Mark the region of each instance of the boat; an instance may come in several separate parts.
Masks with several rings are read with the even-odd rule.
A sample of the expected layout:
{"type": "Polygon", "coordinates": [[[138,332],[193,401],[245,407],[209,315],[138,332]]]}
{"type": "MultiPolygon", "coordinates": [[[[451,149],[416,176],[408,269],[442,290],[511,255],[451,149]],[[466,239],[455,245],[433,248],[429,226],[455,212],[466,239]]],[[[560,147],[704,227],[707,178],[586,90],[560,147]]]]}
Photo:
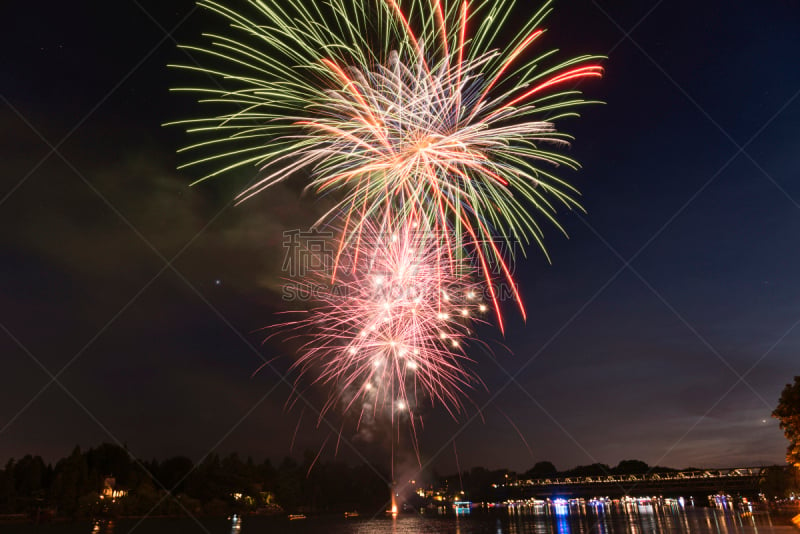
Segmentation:
{"type": "Polygon", "coordinates": [[[302,514],[291,514],[288,516],[289,520],[297,520],[306,519],[307,517],[306,515],[302,514]]]}
{"type": "Polygon", "coordinates": [[[471,511],[472,503],[469,501],[455,501],[453,504],[453,508],[456,514],[456,515],[460,515],[469,514],[471,511]]]}
{"type": "Polygon", "coordinates": [[[350,518],[359,517],[360,514],[356,511],[351,511],[353,512],[345,512],[344,515],[345,518],[350,518]]]}

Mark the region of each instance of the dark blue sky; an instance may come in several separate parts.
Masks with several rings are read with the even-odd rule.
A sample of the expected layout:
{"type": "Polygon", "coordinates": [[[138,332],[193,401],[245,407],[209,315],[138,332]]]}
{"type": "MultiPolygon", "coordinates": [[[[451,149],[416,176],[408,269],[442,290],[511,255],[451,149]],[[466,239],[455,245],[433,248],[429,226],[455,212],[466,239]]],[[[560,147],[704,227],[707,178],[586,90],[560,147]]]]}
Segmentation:
{"type": "MultiPolygon", "coordinates": [[[[800,144],[800,72],[794,67],[800,47],[800,4],[787,0],[742,4],[674,0],[635,2],[561,0],[549,22],[546,46],[609,55],[604,81],[584,84],[588,96],[607,102],[584,110],[582,119],[561,124],[578,138],[570,151],[585,167],[567,178],[581,190],[587,214],[562,213],[569,240],[548,228],[552,266],[534,249],[516,268],[530,314],[526,325],[508,308],[507,338],[490,329],[482,334],[495,349],[495,357],[474,353],[488,391],[474,394],[484,416],[455,422],[433,412],[422,436],[423,454],[443,471],[455,467],[451,437],[455,434],[461,464],[524,469],[545,458],[560,467],[633,458],[678,467],[782,462],[786,441],[769,415],[784,384],[799,373],[800,322],[800,166],[795,155],[800,144]],[[530,452],[507,420],[515,423],[530,445],[530,452]]],[[[159,124],[198,113],[191,103],[167,93],[178,80],[164,65],[182,58],[169,31],[178,42],[194,43],[212,21],[188,2],[122,1],[48,7],[15,5],[7,16],[0,59],[0,128],[3,172],[0,181],[0,351],[0,460],[34,451],[54,460],[74,447],[119,440],[142,458],[186,453],[196,459],[213,449],[277,458],[287,454],[299,412],[283,410],[290,388],[271,371],[250,377],[263,358],[278,355],[279,346],[262,346],[258,328],[274,321],[283,229],[307,226],[320,207],[290,188],[276,189],[240,207],[224,209],[247,175],[190,189],[191,173],[175,171],[182,135],[159,124]]],[[[315,430],[307,413],[295,451],[319,448],[328,430],[315,430]]]]}

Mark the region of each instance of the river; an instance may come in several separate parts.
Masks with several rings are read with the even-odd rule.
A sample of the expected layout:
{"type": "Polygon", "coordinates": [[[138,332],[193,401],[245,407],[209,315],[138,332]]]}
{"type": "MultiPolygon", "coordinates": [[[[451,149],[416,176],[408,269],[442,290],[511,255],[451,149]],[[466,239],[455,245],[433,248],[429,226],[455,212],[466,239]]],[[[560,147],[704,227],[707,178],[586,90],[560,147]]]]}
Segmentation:
{"type": "Polygon", "coordinates": [[[800,531],[791,524],[790,516],[757,511],[747,511],[702,507],[658,506],[587,506],[533,511],[529,509],[471,513],[463,516],[426,516],[402,514],[394,519],[388,516],[348,518],[342,516],[314,517],[292,521],[287,518],[250,517],[222,519],[149,519],[142,521],[129,519],[88,523],[59,524],[39,526],[27,525],[0,525],[0,533],[95,534],[324,534],[606,534],[796,534],[800,531]]]}

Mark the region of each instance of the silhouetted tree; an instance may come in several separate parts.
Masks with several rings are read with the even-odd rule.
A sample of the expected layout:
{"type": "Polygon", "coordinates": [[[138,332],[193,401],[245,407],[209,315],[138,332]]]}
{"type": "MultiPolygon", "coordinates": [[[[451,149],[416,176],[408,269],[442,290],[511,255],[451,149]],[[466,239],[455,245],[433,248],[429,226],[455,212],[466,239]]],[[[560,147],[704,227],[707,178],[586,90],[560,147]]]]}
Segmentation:
{"type": "Polygon", "coordinates": [[[626,475],[641,474],[648,473],[651,469],[649,465],[643,461],[632,459],[634,460],[622,460],[613,470],[614,474],[622,474],[626,475]]]}
{"type": "Polygon", "coordinates": [[[557,474],[557,470],[555,466],[552,462],[548,461],[538,461],[532,468],[528,470],[525,474],[528,478],[544,478],[556,475],[557,474]]]}
{"type": "Polygon", "coordinates": [[[605,476],[611,474],[612,470],[608,465],[599,463],[588,465],[578,466],[564,473],[565,476],[605,476]]]}
{"type": "Polygon", "coordinates": [[[284,506],[293,509],[302,504],[303,498],[303,489],[302,484],[305,474],[300,466],[291,457],[286,457],[281,463],[278,469],[276,480],[276,494],[278,501],[284,506]]]}
{"type": "Polygon", "coordinates": [[[27,455],[14,465],[13,473],[16,495],[25,496],[28,500],[43,497],[43,488],[47,469],[41,457],[37,456],[27,455]]]}
{"type": "Polygon", "coordinates": [[[0,474],[0,510],[4,513],[12,513],[15,511],[16,503],[16,498],[15,483],[13,474],[14,470],[14,460],[10,459],[6,464],[5,468],[0,474]]]}
{"type": "Polygon", "coordinates": [[[190,475],[186,482],[185,487],[186,492],[204,502],[210,501],[214,497],[221,495],[223,491],[220,480],[221,476],[221,466],[219,457],[215,452],[205,457],[203,460],[190,475]]]}
{"type": "Polygon", "coordinates": [[[262,486],[261,490],[274,490],[276,476],[277,472],[268,458],[261,464],[257,466],[256,471],[257,480],[262,486]]]}
{"type": "Polygon", "coordinates": [[[185,487],[186,478],[194,467],[193,463],[188,457],[178,456],[167,459],[160,464],[154,474],[164,489],[175,494],[183,492],[185,487]]]}
{"type": "Polygon", "coordinates": [[[132,462],[129,454],[127,450],[115,444],[105,443],[97,447],[87,450],[85,454],[86,462],[89,473],[89,478],[93,485],[99,488],[106,477],[115,477],[117,485],[123,487],[127,487],[131,482],[131,466],[132,462]]]}
{"type": "Polygon", "coordinates": [[[777,408],[773,411],[772,416],[778,419],[786,437],[790,443],[787,450],[786,461],[796,467],[800,467],[800,376],[794,376],[794,384],[787,384],[783,390],[777,408]]]}
{"type": "Polygon", "coordinates": [[[81,452],[79,447],[75,447],[71,455],[56,464],[53,483],[50,490],[51,499],[59,505],[59,513],[69,516],[78,515],[80,508],[80,499],[91,491],[100,489],[90,486],[86,458],[81,452]]]}

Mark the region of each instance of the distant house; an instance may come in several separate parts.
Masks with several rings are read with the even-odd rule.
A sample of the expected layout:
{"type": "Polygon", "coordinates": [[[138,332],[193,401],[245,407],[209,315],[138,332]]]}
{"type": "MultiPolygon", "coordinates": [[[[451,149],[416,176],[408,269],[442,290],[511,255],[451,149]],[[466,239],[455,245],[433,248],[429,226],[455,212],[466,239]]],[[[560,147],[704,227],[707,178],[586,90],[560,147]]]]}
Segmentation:
{"type": "Polygon", "coordinates": [[[112,502],[119,498],[123,497],[127,494],[127,490],[116,489],[116,479],[113,477],[106,477],[104,480],[103,488],[99,498],[104,499],[110,499],[112,502]]]}

